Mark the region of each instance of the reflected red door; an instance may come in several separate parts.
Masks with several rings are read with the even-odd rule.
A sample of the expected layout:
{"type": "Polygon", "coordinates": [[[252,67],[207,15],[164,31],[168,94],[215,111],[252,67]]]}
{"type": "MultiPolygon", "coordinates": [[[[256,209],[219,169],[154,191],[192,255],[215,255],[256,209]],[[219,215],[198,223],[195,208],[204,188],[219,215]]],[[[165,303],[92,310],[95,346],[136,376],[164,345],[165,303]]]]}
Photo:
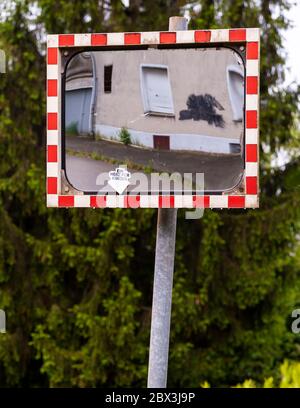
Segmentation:
{"type": "Polygon", "coordinates": [[[154,147],[155,149],[164,150],[170,150],[170,138],[169,136],[153,135],[153,139],[154,147]]]}

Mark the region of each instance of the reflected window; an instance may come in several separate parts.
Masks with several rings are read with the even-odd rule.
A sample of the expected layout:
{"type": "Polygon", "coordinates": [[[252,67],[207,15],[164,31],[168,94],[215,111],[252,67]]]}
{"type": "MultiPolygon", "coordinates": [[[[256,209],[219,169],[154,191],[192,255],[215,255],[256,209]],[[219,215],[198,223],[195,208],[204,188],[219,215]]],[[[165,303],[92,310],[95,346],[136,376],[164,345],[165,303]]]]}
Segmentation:
{"type": "Polygon", "coordinates": [[[239,67],[235,65],[231,65],[227,67],[227,81],[228,91],[230,99],[233,116],[233,120],[238,122],[242,122],[243,118],[244,93],[244,75],[243,70],[239,67]]]}
{"type": "Polygon", "coordinates": [[[113,65],[107,65],[109,66],[104,66],[104,92],[107,93],[111,93],[112,91],[112,75],[113,65]]]}
{"type": "Polygon", "coordinates": [[[70,60],[67,71],[66,78],[65,107],[65,119],[66,133],[73,136],[80,135],[88,135],[92,130],[92,110],[92,92],[94,81],[92,54],[88,52],[84,52],[76,55],[70,60]]]}
{"type": "Polygon", "coordinates": [[[168,67],[159,65],[146,65],[142,64],[141,67],[141,85],[144,108],[144,112],[148,114],[168,116],[174,116],[174,110],[172,94],[170,82],[168,72],[168,67]]]}

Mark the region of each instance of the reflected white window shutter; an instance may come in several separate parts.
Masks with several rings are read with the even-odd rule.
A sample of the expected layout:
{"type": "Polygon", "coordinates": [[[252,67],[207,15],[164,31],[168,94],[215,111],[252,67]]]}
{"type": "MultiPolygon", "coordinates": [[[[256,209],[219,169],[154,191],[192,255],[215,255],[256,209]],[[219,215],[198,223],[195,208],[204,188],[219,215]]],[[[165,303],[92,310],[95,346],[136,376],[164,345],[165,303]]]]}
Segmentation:
{"type": "Polygon", "coordinates": [[[174,114],[174,109],[172,93],[170,82],[169,74],[167,66],[150,64],[141,64],[141,75],[140,79],[141,83],[141,89],[144,107],[144,112],[150,114],[174,114]]]}

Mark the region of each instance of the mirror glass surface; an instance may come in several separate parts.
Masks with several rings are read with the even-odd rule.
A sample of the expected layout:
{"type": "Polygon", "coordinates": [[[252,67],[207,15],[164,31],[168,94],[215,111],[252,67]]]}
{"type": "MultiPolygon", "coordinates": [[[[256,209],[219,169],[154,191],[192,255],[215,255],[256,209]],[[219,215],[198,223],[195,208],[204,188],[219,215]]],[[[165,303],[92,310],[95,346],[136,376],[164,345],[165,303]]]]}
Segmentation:
{"type": "MultiPolygon", "coordinates": [[[[114,191],[110,185],[99,180],[99,175],[116,170],[119,166],[126,166],[132,181],[126,190],[143,193],[150,191],[149,180],[151,173],[176,173],[190,180],[190,190],[197,191],[199,187],[195,177],[196,173],[204,173],[204,190],[212,192],[230,191],[240,183],[244,171],[243,148],[244,126],[244,63],[237,52],[229,48],[156,49],[81,52],[72,57],[67,66],[65,80],[65,168],[67,179],[75,189],[87,192],[114,191]],[[142,180],[135,182],[134,173],[143,174],[142,180]]],[[[160,184],[155,190],[165,191],[160,184]]],[[[170,188],[176,191],[177,186],[170,188]]]]}

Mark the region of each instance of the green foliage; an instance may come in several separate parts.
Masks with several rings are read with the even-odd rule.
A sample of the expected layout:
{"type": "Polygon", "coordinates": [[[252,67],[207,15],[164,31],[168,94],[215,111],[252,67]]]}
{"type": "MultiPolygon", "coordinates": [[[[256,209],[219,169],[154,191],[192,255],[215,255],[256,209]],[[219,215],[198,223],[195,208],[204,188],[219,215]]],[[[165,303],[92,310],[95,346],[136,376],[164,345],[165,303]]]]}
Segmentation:
{"type": "Polygon", "coordinates": [[[130,133],[127,128],[122,127],[119,133],[119,138],[123,144],[127,145],[131,144],[131,137],[130,133]]]}
{"type": "MultiPolygon", "coordinates": [[[[255,387],[264,388],[300,388],[300,363],[285,360],[280,366],[280,373],[275,381],[273,377],[269,377],[263,380],[263,382],[259,384],[251,379],[247,379],[242,383],[235,386],[232,388],[257,388],[255,387]]],[[[203,388],[210,388],[210,384],[206,381],[205,381],[199,385],[203,388]]]]}
{"type": "Polygon", "coordinates": [[[128,386],[139,381],[145,377],[147,356],[141,342],[138,343],[140,323],[136,320],[141,293],[135,289],[127,277],[122,277],[117,291],[103,301],[103,304],[98,306],[98,312],[96,316],[90,309],[95,307],[96,300],[69,308],[63,308],[56,304],[52,305],[45,322],[36,327],[31,344],[37,351],[37,358],[44,360],[40,371],[46,374],[50,380],[50,386],[73,386],[88,387],[110,385],[111,378],[115,378],[116,383],[120,386],[128,386]],[[127,361],[124,360],[123,354],[127,354],[127,361]],[[83,343],[82,347],[78,349],[79,343],[83,343]],[[74,333],[77,339],[75,343],[74,333]]]}
{"type": "MultiPolygon", "coordinates": [[[[7,57],[7,73],[0,78],[0,306],[7,313],[7,334],[0,336],[0,386],[145,386],[150,326],[156,219],[155,210],[138,210],[46,209],[45,204],[45,52],[44,33],[168,29],[168,16],[179,14],[184,1],[143,0],[126,7],[119,1],[76,0],[71,2],[52,0],[25,1],[19,0],[5,12],[0,24],[0,48],[5,50],[7,57]]],[[[262,160],[261,209],[253,211],[205,211],[204,218],[196,221],[185,221],[183,211],[179,213],[176,253],[169,372],[169,386],[198,386],[206,381],[213,386],[233,386],[250,378],[257,384],[262,384],[265,378],[272,378],[276,387],[279,383],[278,367],[285,358],[299,360],[299,338],[291,333],[288,319],[299,298],[299,275],[300,265],[299,234],[300,216],[299,131],[295,124],[297,120],[298,88],[283,88],[285,58],[282,47],[282,32],[289,25],[284,16],[289,4],[287,0],[207,1],[201,0],[201,13],[192,9],[191,28],[258,26],[262,27],[261,106],[261,153],[262,160]],[[282,147],[291,154],[291,161],[280,169],[270,164],[282,147]]],[[[285,384],[294,384],[299,377],[299,370],[288,367],[284,373],[285,384]]]]}
{"type": "MultiPolygon", "coordinates": [[[[263,384],[260,386],[263,388],[300,388],[300,363],[290,362],[286,360],[280,367],[280,377],[279,381],[275,382],[273,377],[270,377],[264,380],[263,384]]],[[[237,385],[236,388],[256,388],[257,384],[252,380],[248,379],[241,384],[237,385]]]]}

